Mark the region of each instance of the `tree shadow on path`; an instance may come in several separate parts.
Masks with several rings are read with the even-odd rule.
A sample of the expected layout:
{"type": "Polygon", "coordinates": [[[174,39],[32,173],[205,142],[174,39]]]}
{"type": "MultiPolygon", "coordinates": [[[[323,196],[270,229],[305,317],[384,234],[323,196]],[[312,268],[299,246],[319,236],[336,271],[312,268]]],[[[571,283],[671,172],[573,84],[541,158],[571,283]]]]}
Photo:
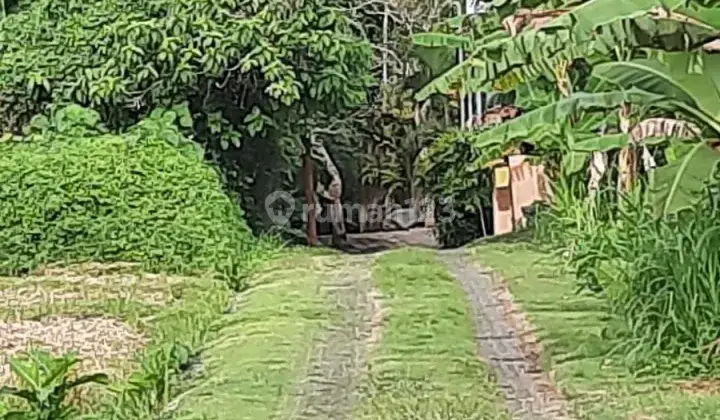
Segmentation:
{"type": "Polygon", "coordinates": [[[352,234],[348,234],[347,239],[344,244],[336,245],[330,245],[330,236],[324,236],[319,238],[321,243],[349,254],[370,254],[403,247],[410,246],[435,249],[440,248],[434,236],[432,228],[413,228],[415,229],[392,231],[385,231],[366,233],[352,234]]]}

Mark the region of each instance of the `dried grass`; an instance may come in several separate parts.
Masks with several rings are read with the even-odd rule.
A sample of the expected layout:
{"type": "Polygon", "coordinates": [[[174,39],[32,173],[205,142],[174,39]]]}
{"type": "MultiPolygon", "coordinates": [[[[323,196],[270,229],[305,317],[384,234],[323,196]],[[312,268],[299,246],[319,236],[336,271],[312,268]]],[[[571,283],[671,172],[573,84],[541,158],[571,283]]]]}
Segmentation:
{"type": "Polygon", "coordinates": [[[113,274],[102,274],[98,275],[77,273],[73,271],[54,271],[52,275],[35,276],[22,279],[0,279],[11,287],[0,289],[0,308],[15,310],[41,306],[62,305],[76,301],[97,301],[113,299],[122,300],[131,300],[153,305],[166,305],[173,300],[171,288],[172,284],[181,284],[184,279],[157,275],[113,274]]]}
{"type": "Polygon", "coordinates": [[[4,314],[4,319],[0,320],[0,386],[12,384],[13,380],[8,362],[9,358],[31,348],[43,349],[59,355],[73,351],[81,361],[76,370],[80,374],[102,371],[117,377],[122,377],[135,368],[136,355],[148,344],[148,338],[125,322],[105,315],[97,316],[81,316],[82,308],[90,304],[112,301],[133,302],[161,306],[169,304],[173,299],[171,284],[183,280],[161,276],[139,275],[130,273],[135,267],[131,264],[86,264],[79,266],[43,269],[40,276],[33,276],[20,279],[0,279],[0,314],[4,314]]]}
{"type": "Polygon", "coordinates": [[[8,362],[8,358],[32,347],[49,351],[58,355],[73,351],[82,361],[77,370],[83,373],[101,371],[116,375],[122,375],[132,363],[134,357],[147,343],[147,339],[122,322],[113,319],[100,317],[92,318],[55,317],[39,321],[0,322],[0,386],[13,383],[8,362]]]}

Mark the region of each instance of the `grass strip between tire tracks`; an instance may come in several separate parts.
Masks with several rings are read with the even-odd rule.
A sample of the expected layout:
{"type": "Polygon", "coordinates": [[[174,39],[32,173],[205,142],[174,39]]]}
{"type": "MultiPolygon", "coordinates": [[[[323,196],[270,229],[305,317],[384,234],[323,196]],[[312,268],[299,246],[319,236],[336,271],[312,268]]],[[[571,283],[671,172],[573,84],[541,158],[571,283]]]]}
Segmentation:
{"type": "Polygon", "coordinates": [[[405,249],[387,253],[377,260],[373,269],[374,284],[381,294],[384,317],[380,341],[369,356],[364,402],[357,410],[356,419],[372,420],[443,419],[451,420],[508,419],[507,414],[488,369],[477,357],[472,319],[468,312],[468,303],[460,285],[447,271],[434,252],[426,250],[405,249]]]}

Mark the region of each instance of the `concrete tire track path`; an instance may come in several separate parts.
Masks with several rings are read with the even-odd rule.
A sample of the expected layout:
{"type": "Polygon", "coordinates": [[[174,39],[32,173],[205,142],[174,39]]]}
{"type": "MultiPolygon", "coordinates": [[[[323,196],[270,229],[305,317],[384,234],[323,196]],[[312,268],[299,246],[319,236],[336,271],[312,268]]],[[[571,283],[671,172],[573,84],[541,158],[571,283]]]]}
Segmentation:
{"type": "MultiPolygon", "coordinates": [[[[381,310],[376,299],[377,294],[372,285],[372,262],[384,252],[372,254],[339,256],[346,264],[336,278],[326,286],[336,316],[323,333],[316,337],[305,374],[298,386],[289,410],[288,420],[351,420],[354,406],[358,403],[357,391],[363,377],[368,349],[378,339],[381,310]]],[[[466,292],[475,326],[478,356],[487,362],[494,372],[500,389],[505,396],[506,406],[513,419],[530,420],[569,420],[566,401],[555,389],[551,380],[528,351],[523,340],[527,331],[513,323],[507,308],[507,291],[499,289],[491,272],[482,272],[470,260],[466,249],[438,251],[439,257],[466,292]]]]}
{"type": "Polygon", "coordinates": [[[569,419],[564,398],[556,391],[547,375],[529,356],[523,349],[521,334],[526,331],[517,331],[508,318],[505,305],[493,279],[492,273],[480,271],[470,260],[465,249],[439,251],[440,257],[445,263],[449,271],[462,285],[468,297],[476,327],[476,338],[479,356],[489,364],[495,373],[500,390],[504,393],[508,410],[514,419],[541,420],[565,420],[569,419]]]}
{"type": "Polygon", "coordinates": [[[368,347],[376,333],[375,328],[379,311],[375,299],[376,295],[372,289],[371,266],[377,254],[372,256],[337,256],[348,263],[326,288],[335,316],[323,333],[316,337],[305,374],[297,389],[288,418],[292,420],[350,420],[357,395],[356,391],[363,375],[368,347]]]}

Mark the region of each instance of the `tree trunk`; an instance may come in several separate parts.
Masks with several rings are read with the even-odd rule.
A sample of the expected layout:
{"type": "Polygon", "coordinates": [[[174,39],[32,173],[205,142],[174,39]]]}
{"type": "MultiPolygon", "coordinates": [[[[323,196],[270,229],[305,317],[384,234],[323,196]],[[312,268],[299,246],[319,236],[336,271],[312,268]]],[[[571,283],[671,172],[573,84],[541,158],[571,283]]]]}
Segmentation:
{"type": "Polygon", "coordinates": [[[435,228],[435,203],[433,198],[430,194],[426,194],[423,200],[425,208],[424,223],[425,228],[435,228]]]}
{"type": "Polygon", "coordinates": [[[335,245],[345,242],[347,236],[342,208],[342,203],[341,199],[342,193],[342,181],[339,170],[332,160],[326,148],[320,141],[316,141],[313,135],[312,146],[317,153],[320,159],[324,164],[327,171],[331,177],[331,182],[327,189],[318,183],[317,191],[332,203],[329,206],[328,211],[333,230],[332,238],[335,245]]]}
{"type": "MultiPolygon", "coordinates": [[[[636,182],[637,174],[637,156],[635,144],[634,143],[622,149],[618,156],[618,166],[619,172],[617,191],[624,193],[630,191],[636,182]]],[[[624,104],[620,110],[620,129],[622,133],[630,133],[630,122],[629,118],[631,110],[629,104],[624,104]]]]}
{"type": "Polygon", "coordinates": [[[307,205],[306,213],[305,214],[306,220],[307,242],[309,246],[313,246],[317,245],[318,239],[317,232],[316,209],[316,195],[314,185],[314,164],[309,147],[303,157],[303,166],[302,170],[304,185],[304,192],[307,205]]]}
{"type": "Polygon", "coordinates": [[[635,184],[637,176],[637,155],[635,147],[632,145],[621,150],[618,156],[619,170],[618,191],[625,193],[631,190],[635,184]]]}
{"type": "Polygon", "coordinates": [[[588,189],[589,199],[592,203],[596,196],[600,186],[601,180],[607,169],[607,154],[604,152],[593,152],[592,155],[590,169],[590,179],[588,183],[588,189]]]}

